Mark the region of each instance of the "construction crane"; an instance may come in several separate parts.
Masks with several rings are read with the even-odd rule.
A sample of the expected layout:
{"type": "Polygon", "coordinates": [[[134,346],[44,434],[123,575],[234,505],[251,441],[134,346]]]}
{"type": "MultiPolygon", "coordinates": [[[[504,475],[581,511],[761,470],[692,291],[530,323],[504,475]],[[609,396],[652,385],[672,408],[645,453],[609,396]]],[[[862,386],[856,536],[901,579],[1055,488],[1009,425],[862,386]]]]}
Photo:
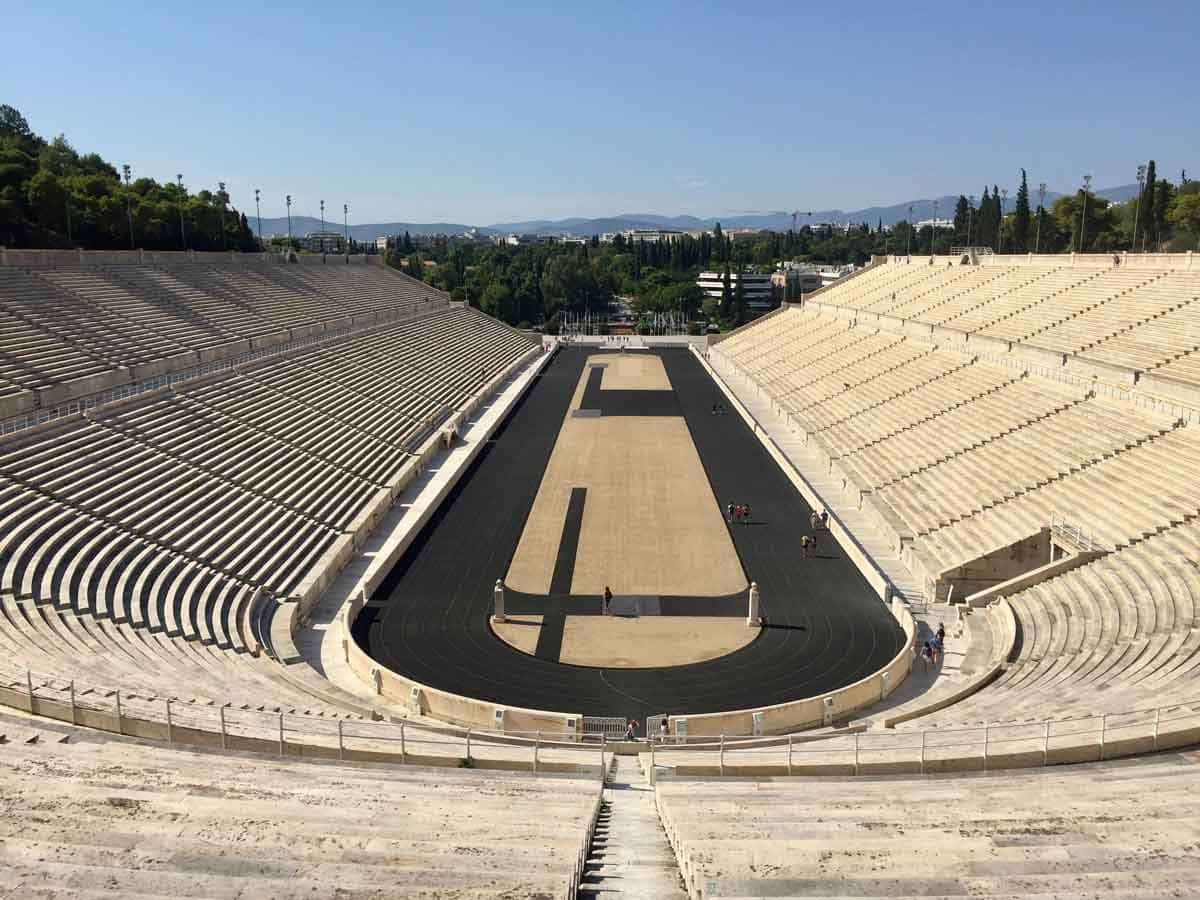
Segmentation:
{"type": "Polygon", "coordinates": [[[792,222],[792,231],[794,232],[798,231],[797,222],[799,215],[805,214],[810,217],[812,216],[812,212],[802,213],[799,211],[795,211],[791,214],[792,222]]]}

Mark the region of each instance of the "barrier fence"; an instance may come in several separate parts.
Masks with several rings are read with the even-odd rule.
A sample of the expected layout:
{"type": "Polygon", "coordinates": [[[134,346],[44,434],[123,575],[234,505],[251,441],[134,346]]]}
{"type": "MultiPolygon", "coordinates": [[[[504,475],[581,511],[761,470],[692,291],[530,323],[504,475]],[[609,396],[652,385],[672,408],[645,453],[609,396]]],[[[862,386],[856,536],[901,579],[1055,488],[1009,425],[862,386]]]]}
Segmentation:
{"type": "Polygon", "coordinates": [[[723,735],[695,744],[674,735],[655,735],[634,747],[597,735],[594,740],[563,732],[496,732],[259,709],[149,695],[142,691],[99,688],[25,670],[7,670],[0,684],[0,703],[55,720],[173,744],[248,750],[282,756],[504,769],[538,772],[598,772],[603,779],[605,752],[638,750],[681,774],[726,774],[729,767],[748,774],[925,772],[1033,766],[1101,760],[1200,743],[1200,698],[1159,707],[1070,718],[918,730],[866,731],[775,736],[723,735]]]}
{"type": "Polygon", "coordinates": [[[738,774],[812,774],[816,773],[869,774],[887,771],[920,773],[972,769],[1034,767],[1061,763],[1095,761],[1191,745],[1200,741],[1200,704],[1181,703],[1150,709],[1085,716],[1078,718],[907,731],[860,732],[801,742],[794,735],[768,746],[728,746],[726,741],[718,742],[715,761],[709,746],[707,765],[696,766],[686,759],[688,748],[674,746],[669,738],[653,742],[660,764],[668,753],[664,768],[677,770],[679,774],[702,774],[699,770],[715,768],[718,775],[728,775],[727,768],[735,765],[738,774]]]}

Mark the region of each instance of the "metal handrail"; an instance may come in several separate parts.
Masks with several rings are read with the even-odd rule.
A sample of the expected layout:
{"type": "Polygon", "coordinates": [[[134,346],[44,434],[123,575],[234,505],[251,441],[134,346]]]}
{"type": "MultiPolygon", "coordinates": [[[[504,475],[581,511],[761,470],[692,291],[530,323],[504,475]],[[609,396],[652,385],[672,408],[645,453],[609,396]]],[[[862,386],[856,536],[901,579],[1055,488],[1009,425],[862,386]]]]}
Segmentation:
{"type": "MultiPolygon", "coordinates": [[[[367,743],[389,747],[388,753],[406,763],[414,747],[436,745],[439,757],[472,761],[472,743],[528,748],[533,772],[538,772],[538,752],[543,749],[594,754],[598,745],[573,734],[557,732],[495,732],[402,722],[385,722],[239,709],[230,704],[206,705],[130,690],[108,689],[24,670],[24,679],[13,679],[11,670],[0,686],[0,703],[61,720],[104,728],[95,713],[115,715],[115,731],[146,736],[143,726],[127,732],[126,724],[157,726],[169,743],[219,743],[223,749],[235,738],[254,741],[258,748],[277,746],[279,755],[286,755],[289,748],[321,748],[340,759],[367,743]]],[[[720,753],[722,770],[726,755],[744,759],[756,753],[777,753],[785,747],[790,772],[793,757],[838,754],[853,759],[856,772],[863,754],[909,752],[924,772],[928,752],[972,748],[986,760],[997,746],[1024,744],[1041,753],[1045,765],[1054,741],[1091,736],[1105,759],[1105,746],[1114,736],[1150,738],[1155,751],[1163,725],[1194,719],[1189,731],[1200,726],[1200,698],[1162,706],[1029,722],[992,722],[953,728],[811,735],[784,735],[766,744],[761,736],[737,734],[710,737],[707,746],[676,742],[675,736],[652,736],[644,745],[676,753],[720,753]],[[760,741],[752,746],[739,746],[740,741],[760,741]]],[[[524,770],[523,755],[511,761],[524,770]]],[[[602,755],[608,745],[602,738],[598,746],[602,755]]]]}
{"type": "Polygon", "coordinates": [[[1082,526],[1073,524],[1064,518],[1059,516],[1056,511],[1051,511],[1050,524],[1051,533],[1061,535],[1077,545],[1083,552],[1102,551],[1106,549],[1102,543],[1095,539],[1091,531],[1085,530],[1082,526]]]}

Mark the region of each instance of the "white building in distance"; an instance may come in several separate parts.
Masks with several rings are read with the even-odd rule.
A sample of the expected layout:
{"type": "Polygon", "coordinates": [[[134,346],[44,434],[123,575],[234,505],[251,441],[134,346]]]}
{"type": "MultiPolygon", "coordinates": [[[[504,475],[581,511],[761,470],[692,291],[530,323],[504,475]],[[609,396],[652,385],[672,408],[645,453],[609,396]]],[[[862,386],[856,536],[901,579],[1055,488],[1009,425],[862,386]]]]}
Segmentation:
{"type": "MultiPolygon", "coordinates": [[[[735,293],[740,280],[742,284],[744,296],[747,307],[752,316],[760,315],[774,308],[777,304],[772,293],[772,279],[770,274],[740,273],[733,272],[730,277],[731,290],[735,293]]],[[[700,272],[696,282],[707,297],[720,301],[723,293],[723,272],[700,272]]]]}
{"type": "Polygon", "coordinates": [[[303,248],[315,252],[329,252],[338,253],[342,252],[344,238],[342,233],[331,231],[308,232],[301,241],[303,248]]]}

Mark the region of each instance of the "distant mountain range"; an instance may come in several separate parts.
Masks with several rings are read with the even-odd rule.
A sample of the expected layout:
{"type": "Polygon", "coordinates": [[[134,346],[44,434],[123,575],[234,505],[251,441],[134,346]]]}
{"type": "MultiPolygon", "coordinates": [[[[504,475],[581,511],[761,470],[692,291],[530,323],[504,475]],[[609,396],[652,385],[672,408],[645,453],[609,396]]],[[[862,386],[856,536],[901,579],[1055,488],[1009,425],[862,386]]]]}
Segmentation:
{"type": "MultiPolygon", "coordinates": [[[[473,226],[456,223],[418,223],[396,222],[350,225],[351,238],[362,242],[371,241],[380,236],[408,233],[416,237],[438,234],[461,235],[474,227],[484,234],[544,234],[586,236],[635,229],[663,229],[684,231],[710,229],[718,222],[725,228],[754,228],[784,231],[792,226],[791,211],[734,214],[702,218],[686,215],[670,216],[648,213],[634,213],[598,218],[574,218],[497,223],[485,226],[473,226]]],[[[958,194],[914,200],[888,206],[876,206],[848,211],[839,209],[801,210],[797,220],[799,225],[823,223],[859,223],[892,225],[909,217],[921,221],[933,218],[935,198],[938,218],[952,218],[958,198],[958,194]]],[[[1125,202],[1136,197],[1139,189],[1137,183],[1095,190],[1096,195],[1114,202],[1125,202]]],[[[306,216],[292,216],[292,232],[296,237],[320,229],[321,220],[306,216]]],[[[261,227],[265,236],[287,234],[287,218],[263,218],[261,227]]],[[[1010,188],[1005,209],[1010,212],[1015,202],[1016,188],[1010,188]]],[[[327,219],[326,230],[342,231],[341,223],[327,219]]],[[[1065,195],[1048,190],[1046,205],[1065,195]]],[[[253,215],[248,215],[251,230],[258,229],[253,215]]],[[[1035,189],[1031,194],[1031,202],[1035,208],[1038,200],[1035,189]]]]}
{"type": "MultiPolygon", "coordinates": [[[[456,223],[421,223],[389,222],[351,225],[348,230],[354,240],[362,242],[374,241],[376,237],[401,234],[407,231],[414,236],[424,236],[440,234],[451,235],[463,234],[474,226],[456,223]]],[[[302,237],[307,233],[321,230],[322,222],[318,218],[306,216],[293,216],[291,222],[293,237],[302,237]]],[[[273,218],[263,217],[262,222],[262,232],[265,237],[288,234],[288,219],[284,217],[273,218]]],[[[343,233],[342,221],[329,219],[324,222],[325,230],[343,233]]],[[[253,212],[248,212],[246,217],[251,229],[256,234],[258,226],[253,212]]]]}
{"type": "MultiPolygon", "coordinates": [[[[567,234],[581,236],[633,229],[669,229],[685,231],[711,228],[718,222],[725,228],[751,228],[786,230],[792,226],[791,212],[777,211],[764,213],[732,214],[703,219],[692,216],[665,216],[654,214],[624,214],[613,217],[590,219],[535,220],[492,224],[486,230],[499,233],[567,234]]],[[[865,222],[874,227],[881,221],[887,226],[908,218],[911,205],[913,220],[920,221],[933,218],[935,198],[938,218],[952,218],[959,194],[919,199],[898,204],[851,210],[834,209],[814,210],[800,210],[797,224],[865,222]]],[[[1138,184],[1096,190],[1094,194],[1114,202],[1123,202],[1137,196],[1138,184]]],[[[1016,188],[1010,188],[1005,211],[1011,211],[1015,202],[1016,188]]],[[[1064,195],[1048,190],[1046,197],[1047,206],[1064,195]]],[[[1035,208],[1038,200],[1035,189],[1031,196],[1031,202],[1035,208]]]]}

